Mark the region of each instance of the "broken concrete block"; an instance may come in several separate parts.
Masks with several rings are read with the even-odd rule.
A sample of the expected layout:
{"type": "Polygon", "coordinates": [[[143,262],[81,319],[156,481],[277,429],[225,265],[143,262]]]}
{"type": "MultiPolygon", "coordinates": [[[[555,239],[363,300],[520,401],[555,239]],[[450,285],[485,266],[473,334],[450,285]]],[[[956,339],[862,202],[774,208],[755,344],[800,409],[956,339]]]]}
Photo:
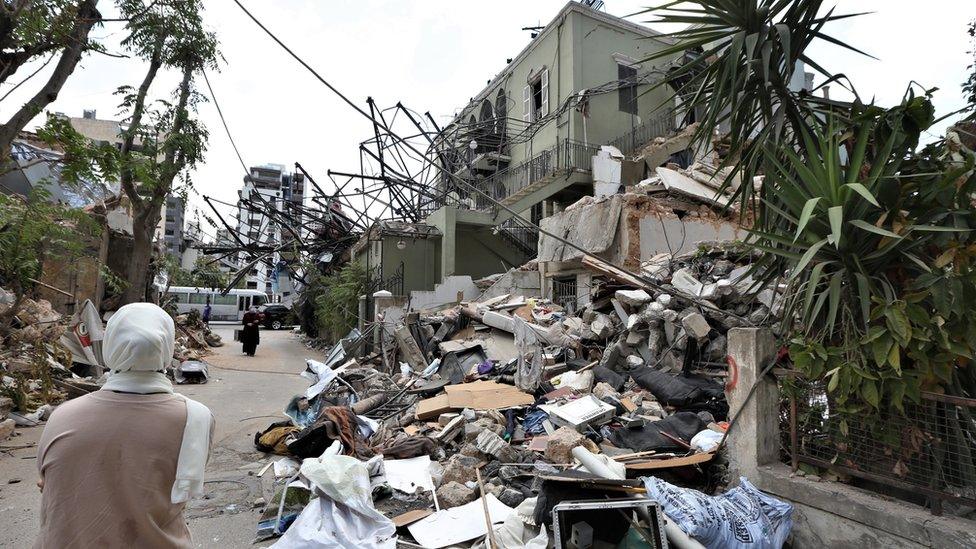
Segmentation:
{"type": "Polygon", "coordinates": [[[448,460],[444,467],[440,483],[442,485],[452,482],[463,483],[468,481],[476,476],[476,468],[479,462],[478,459],[458,454],[454,454],[448,460]]]}
{"type": "Polygon", "coordinates": [[[458,452],[458,454],[469,457],[477,459],[481,461],[485,459],[486,455],[482,452],[472,443],[467,443],[462,446],[458,452]]]}
{"type": "Polygon", "coordinates": [[[466,504],[476,500],[477,497],[475,492],[462,483],[453,481],[442,484],[436,491],[436,495],[441,509],[448,509],[466,504]]]}
{"type": "Polygon", "coordinates": [[[700,297],[711,300],[716,299],[730,295],[734,292],[734,290],[731,282],[725,279],[721,279],[715,283],[704,285],[701,292],[700,297]]]}
{"type": "Polygon", "coordinates": [[[649,329],[647,345],[649,351],[652,356],[658,356],[666,346],[666,337],[664,331],[659,327],[649,329]]]}
{"type": "Polygon", "coordinates": [[[0,420],[6,419],[9,413],[9,412],[13,410],[13,400],[8,397],[0,397],[0,420]]]}
{"type": "Polygon", "coordinates": [[[608,384],[604,382],[600,382],[595,385],[592,391],[593,395],[602,400],[609,398],[620,400],[619,399],[621,395],[608,384]]]}
{"type": "Polygon", "coordinates": [[[633,370],[640,367],[644,365],[644,361],[643,358],[637,355],[631,355],[626,358],[626,363],[628,370],[633,370]]]}
{"type": "Polygon", "coordinates": [[[459,413],[442,413],[438,418],[438,424],[443,427],[445,427],[453,420],[458,417],[459,417],[459,413]]]}
{"type": "Polygon", "coordinates": [[[525,498],[522,492],[513,488],[507,488],[507,487],[502,490],[500,495],[497,496],[500,502],[513,508],[518,506],[525,498]]]}
{"type": "Polygon", "coordinates": [[[561,427],[548,437],[545,453],[545,457],[552,462],[561,464],[572,463],[572,449],[583,444],[588,439],[573,429],[568,427],[561,427]]]}
{"type": "Polygon", "coordinates": [[[436,441],[443,442],[451,440],[460,433],[462,432],[463,425],[467,422],[462,415],[453,414],[456,416],[449,420],[442,430],[433,437],[436,441]]]}
{"type": "Polygon", "coordinates": [[[682,326],[688,335],[698,340],[702,340],[706,338],[711,330],[711,328],[704,316],[699,313],[695,312],[683,317],[681,322],[682,326]]]}
{"type": "Polygon", "coordinates": [[[517,478],[523,474],[523,470],[517,466],[507,465],[503,465],[498,468],[498,475],[501,480],[507,483],[512,481],[517,478]]]}
{"type": "Polygon", "coordinates": [[[718,335],[718,336],[711,338],[705,348],[704,353],[707,359],[714,362],[721,362],[725,360],[727,356],[727,338],[723,335],[718,335]]]}
{"type": "Polygon", "coordinates": [[[617,290],[615,293],[615,298],[625,305],[632,307],[639,307],[651,301],[652,298],[646,291],[638,289],[639,290],[617,290]]]}
{"type": "Polygon", "coordinates": [[[482,431],[489,430],[499,436],[504,433],[504,427],[503,427],[488,417],[482,417],[473,422],[464,423],[464,438],[465,442],[474,442],[482,431]]]}
{"type": "Polygon", "coordinates": [[[14,433],[16,423],[11,419],[6,419],[0,423],[0,441],[6,440],[8,438],[14,433]]]}
{"type": "Polygon", "coordinates": [[[596,313],[596,317],[590,324],[590,328],[598,338],[608,338],[613,332],[613,323],[609,316],[601,313],[596,313]]]}
{"type": "Polygon", "coordinates": [[[517,461],[517,452],[503,439],[494,433],[488,430],[484,430],[478,436],[474,444],[479,450],[488,455],[490,455],[503,462],[508,463],[517,461]]]}
{"type": "Polygon", "coordinates": [[[657,295],[656,302],[661,304],[664,308],[668,308],[672,305],[673,299],[672,295],[665,293],[657,295]]]}
{"type": "Polygon", "coordinates": [[[645,334],[641,332],[636,330],[632,330],[627,333],[626,339],[626,343],[631,346],[636,346],[640,344],[645,340],[646,336],[645,334]]]}
{"type": "Polygon", "coordinates": [[[672,275],[671,284],[677,289],[685,293],[694,296],[700,296],[704,286],[697,278],[693,276],[688,268],[681,268],[672,275]]]}

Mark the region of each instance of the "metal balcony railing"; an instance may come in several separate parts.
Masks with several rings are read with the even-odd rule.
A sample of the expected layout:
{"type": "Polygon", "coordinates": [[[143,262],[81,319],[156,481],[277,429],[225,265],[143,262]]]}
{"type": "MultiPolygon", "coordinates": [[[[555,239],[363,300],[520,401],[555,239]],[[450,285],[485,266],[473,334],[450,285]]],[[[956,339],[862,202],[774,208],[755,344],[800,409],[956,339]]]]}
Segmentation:
{"type": "Polygon", "coordinates": [[[557,139],[557,144],[541,152],[529,160],[499,172],[483,180],[474,183],[478,188],[491,197],[492,200],[474,192],[475,206],[477,210],[495,210],[495,201],[501,201],[517,193],[536,182],[562,171],[590,171],[592,166],[592,157],[600,147],[569,139],[557,139]]]}
{"type": "Polygon", "coordinates": [[[608,143],[621,151],[624,155],[630,155],[636,152],[656,137],[661,137],[666,136],[674,131],[675,127],[675,118],[673,114],[667,112],[663,114],[648,120],[626,132],[608,143]]]}

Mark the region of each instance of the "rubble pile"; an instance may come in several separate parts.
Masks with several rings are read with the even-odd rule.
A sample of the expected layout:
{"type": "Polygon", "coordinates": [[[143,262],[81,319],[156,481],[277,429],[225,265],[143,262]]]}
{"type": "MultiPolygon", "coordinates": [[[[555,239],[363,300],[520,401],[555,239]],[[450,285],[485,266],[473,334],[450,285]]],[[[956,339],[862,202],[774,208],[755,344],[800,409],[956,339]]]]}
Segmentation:
{"type": "MultiPolygon", "coordinates": [[[[35,426],[46,420],[57,405],[64,401],[98,390],[106,379],[101,356],[101,342],[104,324],[91,301],[84,302],[77,314],[68,318],[54,310],[47,300],[24,297],[6,332],[0,335],[0,441],[12,435],[16,426],[35,426]]],[[[175,317],[177,337],[172,366],[167,373],[178,383],[205,383],[209,377],[207,364],[203,359],[209,352],[209,348],[223,345],[220,336],[212,332],[195,311],[175,317]]],[[[12,293],[0,288],[0,319],[15,300],[12,293]]]]}
{"type": "MultiPolygon", "coordinates": [[[[309,467],[344,467],[348,458],[358,462],[357,474],[371,487],[370,518],[354,530],[376,534],[368,546],[391,547],[397,538],[411,546],[546,547],[558,535],[564,546],[578,529],[614,545],[649,528],[649,524],[625,523],[609,528],[565,511],[583,500],[629,497],[647,491],[639,477],[664,478],[683,486],[711,490],[727,481],[720,449],[729,417],[723,382],[727,374],[727,331],[732,327],[772,323],[782,308],[776,291],[757,292],[750,272],[751,254],[736,245],[706,245],[681,257],[657,256],[641,266],[643,278],[637,278],[591,257],[583,262],[597,273],[589,302],[577,315],[545,299],[504,294],[435,311],[406,313],[395,326],[378,322],[363,332],[355,330],[329,350],[326,361],[308,360],[303,374],[312,384],[286,404],[285,418],[253,436],[257,449],[282,456],[274,462],[277,492],[258,525],[259,540],[281,535],[277,547],[295,547],[327,530],[347,528],[343,502],[305,472],[309,467]],[[280,505],[296,489],[305,501],[330,500],[329,505],[280,505]]],[[[688,489],[667,484],[676,493],[688,489]]]]}
{"type": "Polygon", "coordinates": [[[175,316],[175,322],[177,331],[176,346],[173,358],[181,362],[188,361],[198,361],[209,353],[209,347],[221,347],[223,343],[220,336],[212,331],[208,325],[203,321],[199,311],[195,310],[175,316]]]}
{"type": "MultiPolygon", "coordinates": [[[[24,297],[18,309],[0,335],[0,417],[0,442],[14,435],[16,426],[33,426],[46,419],[55,405],[73,396],[73,387],[70,382],[72,375],[68,368],[71,364],[71,355],[59,342],[67,327],[59,313],[54,310],[48,301],[24,297]]],[[[0,288],[0,318],[6,318],[6,313],[15,301],[13,293],[0,288]]]]}

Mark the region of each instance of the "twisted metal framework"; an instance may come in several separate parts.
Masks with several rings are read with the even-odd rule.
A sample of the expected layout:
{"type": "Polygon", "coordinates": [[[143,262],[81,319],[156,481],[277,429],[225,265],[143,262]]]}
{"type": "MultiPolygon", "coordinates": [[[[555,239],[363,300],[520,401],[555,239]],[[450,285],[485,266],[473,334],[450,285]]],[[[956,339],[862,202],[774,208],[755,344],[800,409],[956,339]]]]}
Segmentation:
{"type": "MultiPolygon", "coordinates": [[[[223,228],[230,238],[200,248],[216,262],[238,257],[238,269],[228,287],[233,287],[259,263],[268,262],[276,254],[285,259],[292,278],[305,284],[308,266],[315,265],[320,271],[328,271],[347,250],[379,221],[422,222],[435,210],[445,205],[476,209],[483,200],[466,186],[457,182],[456,172],[470,166],[473,155],[489,153],[504,154],[509,146],[527,142],[545,125],[574,109],[585,111],[590,98],[634,86],[653,84],[666,70],[666,65],[627,79],[615,80],[571,95],[545,116],[531,122],[508,116],[515,103],[502,92],[487,109],[484,100],[473,100],[458,113],[446,127],[440,128],[429,112],[421,114],[399,103],[384,109],[379,108],[371,97],[366,100],[374,134],[358,144],[360,165],[358,172],[328,170],[321,185],[302,164],[295,162],[295,172],[303,174],[314,190],[304,204],[290,203],[282,212],[257,192],[233,205],[210,197],[202,197],[217,218],[203,215],[213,226],[223,228]],[[282,236],[280,243],[243,238],[253,227],[227,221],[216,205],[262,211],[265,215],[257,234],[265,235],[277,228],[282,236]]],[[[492,174],[480,172],[478,178],[492,174]]]]}

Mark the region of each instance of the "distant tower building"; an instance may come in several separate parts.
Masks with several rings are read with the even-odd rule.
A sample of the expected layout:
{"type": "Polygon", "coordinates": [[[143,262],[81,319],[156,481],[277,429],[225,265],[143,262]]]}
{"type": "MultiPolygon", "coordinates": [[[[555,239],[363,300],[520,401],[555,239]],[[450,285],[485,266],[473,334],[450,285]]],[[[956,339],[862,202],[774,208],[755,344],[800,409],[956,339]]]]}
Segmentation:
{"type": "MultiPolygon", "coordinates": [[[[240,237],[246,246],[255,245],[264,250],[276,250],[251,267],[245,278],[247,288],[262,290],[272,297],[272,301],[291,301],[291,283],[287,276],[287,267],[294,258],[291,252],[280,247],[293,238],[291,231],[282,231],[280,222],[285,221],[300,234],[305,191],[304,175],[288,173],[282,165],[270,164],[251,167],[249,174],[244,177],[244,184],[239,193],[237,217],[240,237]]],[[[248,263],[247,254],[242,254],[240,259],[242,268],[248,263]]]]}

